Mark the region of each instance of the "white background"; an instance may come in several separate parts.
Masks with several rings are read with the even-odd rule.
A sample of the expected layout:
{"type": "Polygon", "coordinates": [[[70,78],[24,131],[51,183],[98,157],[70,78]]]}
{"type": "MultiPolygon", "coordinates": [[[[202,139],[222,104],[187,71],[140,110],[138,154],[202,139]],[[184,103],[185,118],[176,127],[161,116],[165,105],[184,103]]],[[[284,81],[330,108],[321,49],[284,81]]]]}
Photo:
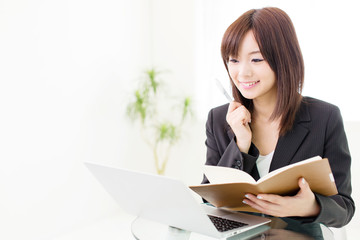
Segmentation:
{"type": "MultiPolygon", "coordinates": [[[[98,184],[83,165],[84,161],[94,162],[154,172],[150,151],[139,137],[138,127],[125,118],[125,106],[142,72],[152,66],[168,71],[164,76],[173,92],[180,95],[191,94],[195,100],[196,116],[187,126],[182,142],[173,151],[167,174],[182,179],[187,183],[197,184],[201,179],[201,165],[205,162],[204,127],[207,112],[211,107],[227,102],[213,85],[213,76],[219,76],[227,85],[218,49],[222,35],[228,25],[246,10],[271,4],[284,9],[291,17],[296,28],[305,59],[306,73],[304,94],[309,95],[337,104],[340,108],[353,136],[357,136],[360,128],[355,128],[360,118],[357,108],[359,79],[358,71],[359,35],[356,25],[360,20],[352,1],[315,1],[293,3],[289,1],[235,1],[192,1],[138,0],[134,1],[96,0],[47,1],[43,0],[0,0],[0,215],[0,239],[53,239],[94,221],[120,212],[117,206],[98,184]]],[[[350,146],[357,146],[357,142],[352,141],[350,146]]]]}

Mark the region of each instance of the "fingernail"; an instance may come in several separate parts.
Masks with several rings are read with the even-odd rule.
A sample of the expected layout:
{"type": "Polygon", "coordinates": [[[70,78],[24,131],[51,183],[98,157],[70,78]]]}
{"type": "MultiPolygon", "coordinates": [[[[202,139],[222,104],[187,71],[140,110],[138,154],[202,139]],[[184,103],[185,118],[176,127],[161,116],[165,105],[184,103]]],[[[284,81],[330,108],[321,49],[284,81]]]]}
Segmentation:
{"type": "Polygon", "coordinates": [[[302,178],[302,183],[305,184],[306,182],[304,178],[302,178]]]}
{"type": "Polygon", "coordinates": [[[259,195],[258,194],[257,199],[263,199],[263,197],[259,195]]]}
{"type": "Polygon", "coordinates": [[[247,204],[246,200],[241,201],[245,204],[247,204]]]}
{"type": "Polygon", "coordinates": [[[244,197],[249,198],[249,195],[247,194],[244,195],[246,196],[244,197]]]}

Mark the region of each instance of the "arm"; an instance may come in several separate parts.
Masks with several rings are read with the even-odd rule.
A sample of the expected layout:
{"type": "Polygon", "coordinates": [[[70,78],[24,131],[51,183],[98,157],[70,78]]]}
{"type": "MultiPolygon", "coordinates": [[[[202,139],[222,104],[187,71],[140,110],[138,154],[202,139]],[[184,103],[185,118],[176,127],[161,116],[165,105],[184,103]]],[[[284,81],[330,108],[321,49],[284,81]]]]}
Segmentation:
{"type": "MultiPolygon", "coordinates": [[[[241,152],[236,142],[236,138],[234,134],[227,124],[226,119],[226,112],[228,108],[225,106],[221,106],[223,107],[213,109],[209,112],[208,117],[206,124],[206,134],[207,138],[205,143],[207,148],[206,159],[206,165],[210,165],[230,167],[237,168],[249,172],[252,170],[256,162],[259,153],[255,146],[251,144],[248,154],[241,152]]],[[[204,175],[203,184],[209,182],[204,175]]]]}
{"type": "Polygon", "coordinates": [[[336,195],[328,197],[313,193],[307,185],[299,181],[300,191],[294,196],[282,196],[270,194],[261,194],[257,196],[263,199],[257,199],[254,195],[248,194],[248,199],[244,199],[248,204],[264,213],[276,216],[287,217],[292,216],[301,217],[297,219],[303,222],[320,222],[328,226],[335,227],[340,227],[346,225],[351,219],[354,213],[354,203],[351,197],[350,166],[351,159],[348,147],[342,120],[339,109],[336,107],[331,109],[327,119],[326,126],[325,139],[323,147],[323,156],[329,159],[332,170],[339,193],[336,195]]]}
{"type": "MultiPolygon", "coordinates": [[[[235,165],[242,169],[243,158],[240,151],[237,146],[233,136],[231,140],[227,134],[228,130],[228,127],[225,121],[225,115],[226,113],[222,111],[217,111],[220,109],[213,109],[208,113],[208,118],[206,124],[206,139],[205,144],[207,148],[205,165],[221,166],[228,167],[232,167],[235,165]],[[222,120],[221,115],[224,115],[222,120]]],[[[208,183],[209,182],[205,175],[201,184],[208,183]]]]}
{"type": "Polygon", "coordinates": [[[321,208],[321,212],[314,221],[323,223],[328,226],[339,227],[346,225],[351,219],[354,214],[355,206],[353,199],[351,197],[351,174],[350,170],[351,162],[351,158],[345,133],[342,118],[339,109],[336,107],[332,112],[329,118],[327,126],[326,140],[324,150],[324,157],[329,159],[329,161],[334,176],[338,191],[338,194],[333,196],[327,197],[317,194],[315,194],[317,201],[321,208]]]}

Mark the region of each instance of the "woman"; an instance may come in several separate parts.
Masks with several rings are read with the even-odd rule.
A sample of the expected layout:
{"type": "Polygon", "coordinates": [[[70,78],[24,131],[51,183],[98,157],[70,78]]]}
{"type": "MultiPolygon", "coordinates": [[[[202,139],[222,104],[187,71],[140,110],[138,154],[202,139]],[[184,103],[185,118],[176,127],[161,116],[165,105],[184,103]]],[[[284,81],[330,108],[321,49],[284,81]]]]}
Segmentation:
{"type": "MultiPolygon", "coordinates": [[[[243,202],[265,214],[282,217],[295,217],[304,222],[320,222],[328,226],[339,227],[346,225],[352,218],[355,208],[351,195],[351,189],[350,168],[351,160],[341,115],[337,107],[328,103],[301,95],[304,77],[304,66],[301,52],[293,25],[287,14],[278,8],[264,8],[246,12],[230,25],[224,35],[221,46],[221,54],[232,85],[232,92],[235,100],[229,104],[212,109],[209,114],[206,126],[207,165],[214,165],[238,168],[249,173],[256,179],[278,168],[318,155],[328,159],[333,172],[339,194],[329,197],[323,196],[312,192],[305,179],[299,179],[299,192],[294,196],[282,196],[271,194],[247,195],[243,202]]],[[[204,178],[203,183],[207,183],[208,179],[204,178]]]]}

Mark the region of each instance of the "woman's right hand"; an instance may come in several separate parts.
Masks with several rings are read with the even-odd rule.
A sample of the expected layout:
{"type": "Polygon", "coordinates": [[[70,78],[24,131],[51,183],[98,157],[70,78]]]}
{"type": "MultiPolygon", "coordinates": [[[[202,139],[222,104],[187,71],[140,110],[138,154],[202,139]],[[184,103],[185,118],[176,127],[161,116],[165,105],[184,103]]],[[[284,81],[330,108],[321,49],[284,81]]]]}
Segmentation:
{"type": "Polygon", "coordinates": [[[226,117],[226,119],[228,123],[232,129],[236,137],[236,142],[241,152],[248,153],[249,148],[250,148],[252,136],[252,132],[250,127],[249,124],[251,121],[251,115],[249,111],[241,104],[238,102],[234,101],[230,103],[226,117]]]}

